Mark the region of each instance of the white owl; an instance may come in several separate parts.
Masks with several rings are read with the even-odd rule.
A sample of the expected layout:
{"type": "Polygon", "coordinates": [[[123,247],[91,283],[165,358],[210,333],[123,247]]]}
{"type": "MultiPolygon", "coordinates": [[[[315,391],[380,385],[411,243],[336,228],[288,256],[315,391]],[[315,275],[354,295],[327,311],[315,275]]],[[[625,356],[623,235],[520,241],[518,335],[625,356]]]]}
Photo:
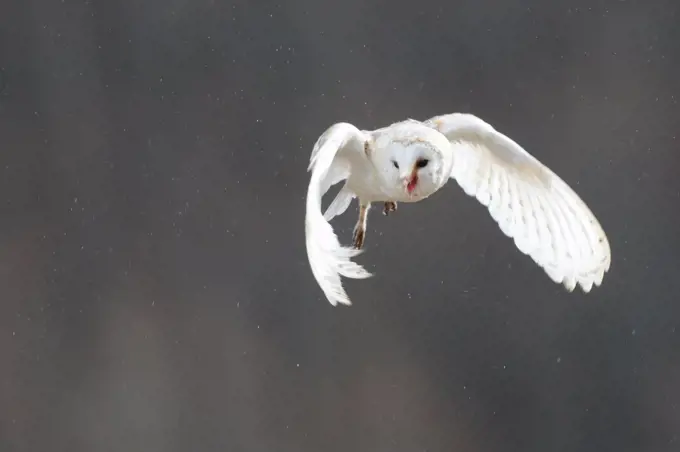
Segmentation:
{"type": "Polygon", "coordinates": [[[513,239],[518,249],[532,258],[557,283],[561,283],[571,292],[578,283],[584,292],[589,292],[594,284],[599,287],[610,266],[611,254],[607,238],[597,219],[574,191],[559,177],[516,143],[482,120],[470,114],[456,113],[434,117],[424,122],[409,119],[374,131],[360,130],[348,123],[337,123],[328,128],[314,145],[308,170],[311,174],[307,195],[305,225],[307,254],[314,277],[332,305],[352,304],[342,285],[341,276],[358,279],[373,276],[351,259],[360,253],[366,233],[367,215],[371,203],[384,202],[384,215],[396,210],[397,202],[418,202],[432,195],[453,177],[468,195],[476,197],[488,210],[503,232],[513,239]],[[335,216],[343,213],[356,196],[359,203],[359,217],[354,230],[353,248],[341,246],[329,222],[335,216]],[[321,199],[331,186],[344,180],[344,185],[323,215],[321,209],[321,199]]]}

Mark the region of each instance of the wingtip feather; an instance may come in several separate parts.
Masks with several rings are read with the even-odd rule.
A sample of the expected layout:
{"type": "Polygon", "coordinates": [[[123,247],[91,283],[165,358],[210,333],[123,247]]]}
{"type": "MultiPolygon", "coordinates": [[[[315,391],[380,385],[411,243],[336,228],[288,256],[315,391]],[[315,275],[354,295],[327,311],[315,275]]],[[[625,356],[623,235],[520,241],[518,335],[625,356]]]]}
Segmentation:
{"type": "Polygon", "coordinates": [[[314,276],[329,302],[334,306],[341,304],[349,306],[353,305],[342,284],[341,276],[353,279],[366,279],[374,275],[351,259],[361,254],[363,250],[341,246],[330,225],[321,216],[307,222],[307,248],[310,265],[314,276]]]}

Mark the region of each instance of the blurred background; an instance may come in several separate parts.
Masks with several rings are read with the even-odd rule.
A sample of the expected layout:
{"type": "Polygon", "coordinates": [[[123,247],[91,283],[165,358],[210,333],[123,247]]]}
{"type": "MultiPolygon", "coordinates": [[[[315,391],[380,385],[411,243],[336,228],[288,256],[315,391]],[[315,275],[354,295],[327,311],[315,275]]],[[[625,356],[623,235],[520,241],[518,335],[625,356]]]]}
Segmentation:
{"type": "MultiPolygon", "coordinates": [[[[168,1],[27,0],[5,4],[0,15],[0,451],[487,451],[677,451],[680,446],[680,208],[678,135],[680,128],[680,4],[670,0],[379,1],[369,2],[172,0],[168,1]],[[354,306],[332,308],[314,281],[304,250],[304,214],[308,159],[315,140],[331,124],[345,120],[369,130],[409,117],[419,119],[456,111],[473,112],[515,140],[569,182],[595,212],[609,236],[614,260],[602,286],[587,295],[558,287],[500,231],[484,208],[452,183],[425,203],[405,205],[388,218],[372,211],[363,262],[375,278],[345,283],[354,306]]],[[[356,203],[333,224],[342,241],[349,244],[356,215],[356,203]]]]}

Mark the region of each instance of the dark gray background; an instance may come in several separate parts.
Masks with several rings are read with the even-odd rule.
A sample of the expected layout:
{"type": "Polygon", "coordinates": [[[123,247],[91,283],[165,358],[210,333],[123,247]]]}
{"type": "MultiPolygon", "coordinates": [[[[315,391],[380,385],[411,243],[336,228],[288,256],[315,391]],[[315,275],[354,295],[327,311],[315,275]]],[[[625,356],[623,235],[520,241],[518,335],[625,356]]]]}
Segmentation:
{"type": "MultiPolygon", "coordinates": [[[[525,451],[677,451],[680,446],[680,265],[679,255],[680,5],[675,0],[621,1],[361,1],[221,2],[216,0],[114,1],[22,1],[3,4],[0,23],[0,451],[525,451]],[[599,217],[610,238],[614,261],[602,287],[586,295],[556,286],[500,232],[483,207],[452,184],[425,203],[404,206],[388,219],[372,211],[366,252],[360,259],[377,277],[347,284],[354,306],[331,308],[314,281],[304,251],[304,211],[308,158],[314,141],[332,122],[345,121],[370,129],[409,117],[419,119],[454,111],[473,112],[519,142],[571,184],[599,217]]],[[[343,242],[350,243],[355,206],[333,223],[343,242]]]]}

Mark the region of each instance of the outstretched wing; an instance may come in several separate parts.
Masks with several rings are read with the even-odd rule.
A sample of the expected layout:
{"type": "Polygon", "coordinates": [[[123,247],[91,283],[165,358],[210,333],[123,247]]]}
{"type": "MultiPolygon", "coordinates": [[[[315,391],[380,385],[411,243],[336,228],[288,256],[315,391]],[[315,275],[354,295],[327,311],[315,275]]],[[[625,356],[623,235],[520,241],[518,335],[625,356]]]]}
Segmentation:
{"type": "Polygon", "coordinates": [[[350,305],[351,303],[342,285],[340,276],[358,279],[366,278],[372,275],[361,266],[350,259],[359,254],[359,250],[341,246],[331,226],[321,213],[321,202],[323,195],[332,183],[341,180],[340,174],[348,176],[354,166],[368,163],[364,151],[364,142],[369,137],[349,123],[337,123],[326,130],[316,143],[313,149],[308,170],[311,174],[307,195],[305,224],[307,253],[310,265],[315,278],[329,301],[334,307],[338,303],[350,305]]]}
{"type": "Polygon", "coordinates": [[[557,283],[561,283],[571,292],[578,283],[585,293],[590,291],[593,285],[599,286],[610,266],[611,252],[607,237],[598,221],[583,201],[563,180],[512,140],[494,129],[491,125],[472,115],[457,113],[430,118],[425,124],[439,131],[447,137],[452,145],[454,163],[451,178],[455,179],[468,195],[476,197],[483,205],[487,206],[491,215],[506,235],[512,238],[520,251],[530,256],[557,283]]]}

